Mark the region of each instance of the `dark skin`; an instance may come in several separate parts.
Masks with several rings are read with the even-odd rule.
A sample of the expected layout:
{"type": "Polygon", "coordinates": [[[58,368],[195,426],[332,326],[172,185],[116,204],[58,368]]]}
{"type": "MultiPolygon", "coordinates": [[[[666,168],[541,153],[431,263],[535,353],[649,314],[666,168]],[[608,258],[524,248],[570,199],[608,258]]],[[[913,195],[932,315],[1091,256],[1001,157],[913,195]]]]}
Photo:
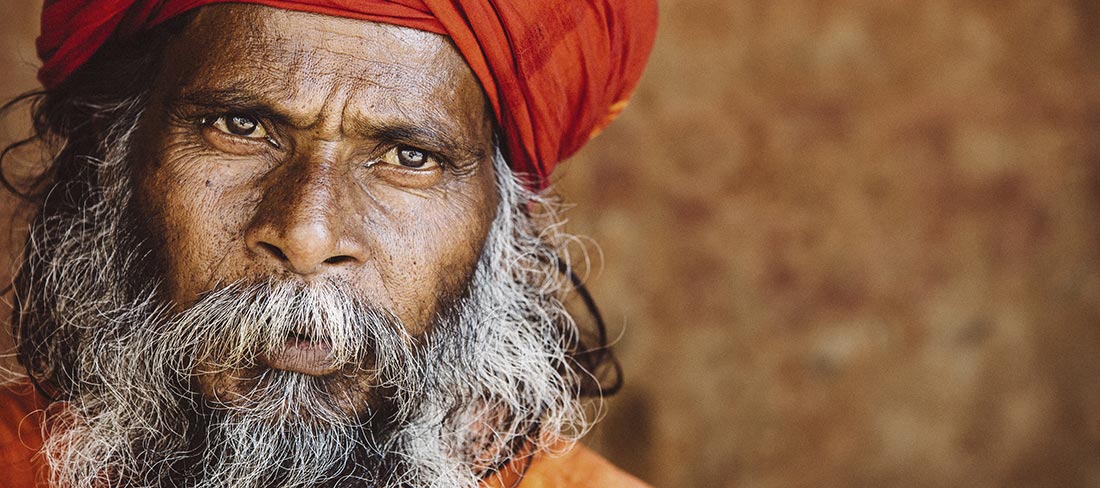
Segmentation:
{"type": "MultiPolygon", "coordinates": [[[[291,281],[305,283],[330,280],[366,302],[394,313],[415,337],[427,331],[442,305],[462,294],[481,253],[498,201],[492,164],[492,118],[478,81],[447,37],[401,27],[248,5],[220,5],[201,8],[181,36],[170,45],[138,130],[134,172],[136,209],[164,266],[164,294],[178,309],[190,305],[204,293],[233,282],[291,281]]],[[[204,375],[201,365],[197,381],[205,397],[226,400],[243,391],[237,378],[255,375],[256,370],[204,375]]],[[[352,401],[349,410],[360,411],[369,403],[370,378],[336,381],[352,401]]]]}

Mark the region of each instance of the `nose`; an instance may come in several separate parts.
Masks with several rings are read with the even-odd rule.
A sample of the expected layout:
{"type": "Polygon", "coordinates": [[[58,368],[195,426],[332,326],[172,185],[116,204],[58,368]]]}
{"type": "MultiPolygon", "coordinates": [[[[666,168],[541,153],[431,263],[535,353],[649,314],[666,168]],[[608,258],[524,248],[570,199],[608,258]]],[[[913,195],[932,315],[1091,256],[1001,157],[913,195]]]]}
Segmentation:
{"type": "Polygon", "coordinates": [[[362,263],[366,257],[365,246],[348,225],[352,219],[348,218],[337,178],[330,170],[317,164],[303,167],[279,179],[267,189],[246,232],[246,244],[254,255],[300,275],[313,275],[362,263]]]}

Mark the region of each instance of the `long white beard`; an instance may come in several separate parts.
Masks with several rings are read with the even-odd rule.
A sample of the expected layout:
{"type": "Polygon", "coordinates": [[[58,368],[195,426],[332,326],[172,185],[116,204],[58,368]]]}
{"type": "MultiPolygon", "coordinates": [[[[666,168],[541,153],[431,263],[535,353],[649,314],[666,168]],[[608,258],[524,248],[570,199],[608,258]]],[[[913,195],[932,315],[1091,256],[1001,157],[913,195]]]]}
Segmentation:
{"type": "MultiPolygon", "coordinates": [[[[306,287],[283,283],[235,284],[212,292],[184,312],[173,315],[152,286],[139,293],[128,291],[138,260],[121,210],[130,202],[123,150],[94,162],[99,180],[82,211],[47,216],[34,228],[25,272],[30,278],[20,290],[21,318],[52,333],[43,353],[49,358],[67,358],[74,386],[63,393],[69,404],[55,420],[44,450],[56,487],[130,486],[262,487],[277,486],[471,487],[512,458],[580,435],[588,426],[578,399],[579,369],[570,356],[578,338],[576,328],[558,298],[562,285],[553,250],[519,208],[532,197],[516,180],[498,153],[495,162],[502,202],[467,293],[422,337],[407,337],[402,326],[386,312],[371,309],[342,292],[338,283],[306,287]],[[333,385],[317,378],[272,369],[255,378],[246,399],[208,407],[194,390],[195,366],[204,361],[230,369],[253,365],[258,353],[274,350],[294,331],[327,337],[338,360],[364,366],[360,374],[376,374],[374,387],[386,395],[374,410],[355,416],[338,407],[333,385]]],[[[129,131],[121,131],[114,147],[125,148],[129,131]]]]}

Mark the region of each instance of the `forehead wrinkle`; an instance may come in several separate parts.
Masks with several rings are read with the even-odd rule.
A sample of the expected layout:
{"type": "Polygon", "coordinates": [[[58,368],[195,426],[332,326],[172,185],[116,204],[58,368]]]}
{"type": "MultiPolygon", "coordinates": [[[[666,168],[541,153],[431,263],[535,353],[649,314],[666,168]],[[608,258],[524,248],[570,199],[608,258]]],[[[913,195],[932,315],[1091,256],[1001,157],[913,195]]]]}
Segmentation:
{"type": "MultiPolygon", "coordinates": [[[[438,62],[414,66],[406,64],[387,63],[385,71],[388,76],[375,76],[359,73],[356,78],[363,80],[352,95],[354,103],[349,104],[344,117],[349,120],[368,118],[377,118],[379,123],[393,123],[397,125],[413,124],[427,127],[444,128],[444,132],[460,136],[465,134],[464,125],[473,126],[485,104],[479,103],[476,107],[462,106],[460,94],[462,79],[462,69],[467,69],[464,62],[447,57],[447,52],[441,49],[433,56],[438,62]],[[451,71],[445,69],[449,64],[460,69],[451,71]]],[[[470,72],[468,83],[477,83],[470,72]]],[[[378,124],[367,124],[368,129],[378,124]]],[[[480,92],[480,86],[473,87],[480,92]]]]}
{"type": "Polygon", "coordinates": [[[346,132],[370,137],[384,131],[378,130],[384,127],[399,128],[422,128],[414,132],[424,135],[434,133],[440,144],[463,149],[463,152],[477,152],[470,149],[474,145],[463,140],[471,138],[475,125],[469,124],[474,118],[473,110],[483,107],[466,107],[459,103],[446,103],[458,100],[457,76],[418,75],[423,72],[429,71],[428,67],[417,67],[405,71],[393,69],[393,65],[388,65],[394,76],[381,79],[361,73],[356,77],[364,82],[353,87],[343,113],[346,132]]]}
{"type": "Polygon", "coordinates": [[[442,136],[446,135],[447,142],[462,134],[461,126],[456,126],[455,121],[459,119],[452,114],[448,114],[431,95],[406,86],[391,86],[372,84],[363,87],[351,93],[343,114],[346,129],[352,134],[371,136],[380,132],[379,129],[385,127],[421,127],[442,136]],[[395,96],[399,91],[402,95],[395,96]]]}
{"type": "Polygon", "coordinates": [[[433,100],[435,96],[424,98],[423,94],[436,92],[429,76],[417,76],[426,68],[384,61],[364,60],[342,52],[319,49],[311,52],[305,44],[295,43],[297,47],[286,56],[274,55],[269,51],[265,53],[265,62],[246,61],[246,69],[233,69],[239,75],[228,80],[228,85],[244,84],[261,88],[272,105],[301,121],[303,126],[312,126],[323,118],[326,112],[343,116],[353,112],[349,107],[363,102],[372,107],[391,105],[395,108],[404,102],[430,109],[440,115],[433,100]]]}

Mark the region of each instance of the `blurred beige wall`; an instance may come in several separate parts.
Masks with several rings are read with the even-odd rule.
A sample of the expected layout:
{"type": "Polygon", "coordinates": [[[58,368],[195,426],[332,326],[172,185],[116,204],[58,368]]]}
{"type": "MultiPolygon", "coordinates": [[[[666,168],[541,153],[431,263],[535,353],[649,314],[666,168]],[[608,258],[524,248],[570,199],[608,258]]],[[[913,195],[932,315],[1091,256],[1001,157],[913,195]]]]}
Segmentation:
{"type": "MultiPolygon", "coordinates": [[[[618,122],[558,171],[559,191],[572,204],[569,229],[599,241],[603,259],[590,284],[615,330],[629,385],[610,404],[605,420],[588,439],[614,460],[659,487],[977,486],[1100,487],[1100,4],[1092,0],[1015,1],[665,0],[655,54],[632,104],[618,122]]],[[[34,1],[11,6],[0,21],[0,95],[33,87],[34,1]]]]}
{"type": "MultiPolygon", "coordinates": [[[[38,33],[41,2],[33,0],[17,0],[0,5],[0,104],[4,103],[17,94],[36,88],[35,71],[39,63],[35,55],[34,40],[38,33]]],[[[26,234],[26,216],[33,211],[31,207],[0,187],[0,290],[4,290],[9,285],[14,263],[18,262],[19,252],[26,234]]],[[[29,115],[24,111],[17,113],[23,117],[11,116],[0,118],[0,148],[6,147],[11,142],[29,135],[29,115]]],[[[0,295],[0,326],[4,326],[0,333],[0,354],[11,349],[11,337],[6,326],[9,320],[11,294],[0,295]]],[[[5,175],[16,176],[26,174],[26,164],[5,162],[3,168],[5,175]]],[[[8,367],[11,361],[0,361],[0,369],[8,367]]]]}

